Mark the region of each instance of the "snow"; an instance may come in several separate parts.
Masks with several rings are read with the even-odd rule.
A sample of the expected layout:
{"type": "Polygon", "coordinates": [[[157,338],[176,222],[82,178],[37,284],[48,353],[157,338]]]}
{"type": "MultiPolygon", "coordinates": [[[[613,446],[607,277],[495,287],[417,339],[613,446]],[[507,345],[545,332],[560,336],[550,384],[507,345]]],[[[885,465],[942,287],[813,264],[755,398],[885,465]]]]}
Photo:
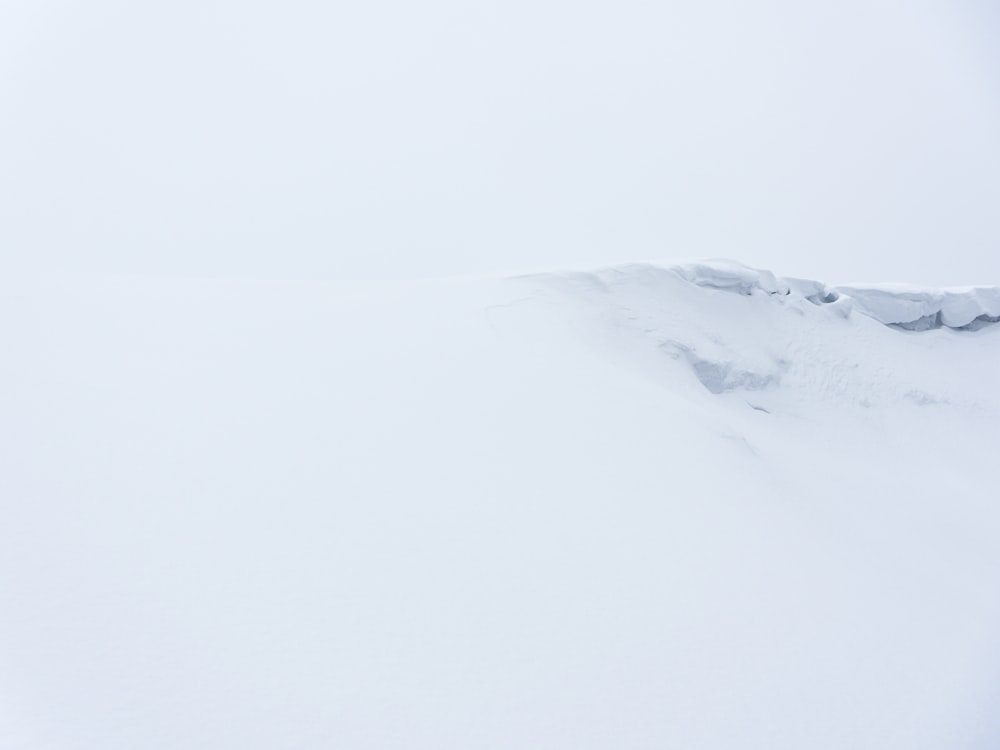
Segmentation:
{"type": "Polygon", "coordinates": [[[0,498],[0,747],[36,750],[229,747],[470,748],[992,748],[1000,744],[1000,515],[994,454],[1000,435],[1000,333],[997,289],[927,290],[889,285],[836,286],[714,261],[417,283],[235,282],[135,279],[0,281],[0,498]],[[898,328],[929,316],[942,322],[919,331],[898,328]]]}
{"type": "Polygon", "coordinates": [[[854,301],[859,310],[884,323],[897,325],[908,330],[925,330],[943,326],[954,329],[973,328],[986,324],[1000,322],[1000,287],[983,287],[928,289],[897,284],[887,284],[877,285],[867,284],[838,287],[839,291],[850,296],[854,301]]]}
{"type": "Polygon", "coordinates": [[[779,283],[772,272],[748,267],[732,261],[705,261],[707,262],[681,264],[672,268],[680,277],[696,285],[713,289],[736,291],[741,294],[749,295],[756,291],[762,291],[769,294],[788,294],[788,286],[779,283]]]}

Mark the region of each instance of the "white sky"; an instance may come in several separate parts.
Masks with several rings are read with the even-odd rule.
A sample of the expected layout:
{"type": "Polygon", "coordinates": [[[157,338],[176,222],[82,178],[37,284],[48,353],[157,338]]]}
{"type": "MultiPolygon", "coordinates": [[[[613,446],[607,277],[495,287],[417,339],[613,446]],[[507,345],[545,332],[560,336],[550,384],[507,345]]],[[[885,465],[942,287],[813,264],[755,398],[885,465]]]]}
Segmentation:
{"type": "Polygon", "coordinates": [[[1000,13],[986,0],[843,0],[823,2],[689,2],[549,0],[315,2],[71,0],[5,0],[0,6],[0,253],[7,269],[271,277],[412,277],[512,271],[672,257],[728,256],[784,274],[838,281],[891,279],[937,284],[1000,282],[1000,13]]]}

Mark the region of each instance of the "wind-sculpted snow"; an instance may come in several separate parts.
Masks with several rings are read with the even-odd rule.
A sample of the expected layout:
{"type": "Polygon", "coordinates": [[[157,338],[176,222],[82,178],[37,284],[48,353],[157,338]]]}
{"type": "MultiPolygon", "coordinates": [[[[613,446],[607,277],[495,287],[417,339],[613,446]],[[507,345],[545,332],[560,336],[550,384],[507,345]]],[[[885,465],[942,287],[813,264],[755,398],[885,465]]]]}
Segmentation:
{"type": "Polygon", "coordinates": [[[801,297],[815,304],[828,304],[836,302],[843,296],[849,298],[856,310],[885,324],[906,330],[921,331],[944,327],[960,330],[977,330],[986,324],[1000,322],[1000,287],[976,287],[931,289],[893,283],[843,285],[831,288],[819,281],[776,277],[772,272],[755,269],[730,261],[707,261],[665,267],[683,279],[699,287],[748,295],[763,293],[767,295],[801,297]]]}
{"type": "Polygon", "coordinates": [[[924,331],[943,327],[962,330],[977,330],[988,324],[1000,322],[1000,287],[977,287],[950,289],[924,289],[902,285],[880,284],[876,285],[855,285],[838,287],[840,292],[850,296],[858,310],[886,324],[913,331],[924,331]]]}
{"type": "Polygon", "coordinates": [[[803,750],[983,750],[1000,747],[1000,519],[994,456],[1000,440],[1000,325],[977,325],[997,315],[995,289],[935,292],[821,284],[715,261],[675,266],[637,265],[508,279],[384,284],[105,280],[0,283],[0,749],[39,750],[241,748],[648,750],[652,748],[803,750]],[[942,327],[913,334],[896,329],[929,317],[942,327]]]}
{"type": "Polygon", "coordinates": [[[552,274],[547,277],[555,286],[570,286],[602,305],[621,327],[641,333],[654,347],[671,358],[687,363],[698,380],[712,393],[772,390],[782,384],[816,394],[840,394],[861,403],[900,396],[901,384],[913,377],[899,366],[895,378],[886,378],[888,364],[869,370],[863,361],[856,364],[858,346],[871,347],[869,319],[892,329],[926,331],[942,327],[971,332],[1000,320],[1000,289],[989,287],[962,289],[926,290],[894,284],[830,287],[818,281],[780,277],[730,261],[709,261],[665,266],[638,264],[603,269],[588,273],[552,274]],[[821,328],[833,345],[818,348],[815,338],[821,328]]]}
{"type": "Polygon", "coordinates": [[[667,267],[680,277],[697,286],[749,295],[761,293],[773,296],[802,297],[815,304],[835,303],[843,296],[849,298],[855,310],[888,325],[909,331],[922,331],[945,327],[958,330],[977,330],[987,324],[1000,322],[1000,287],[974,287],[931,289],[896,283],[843,285],[832,288],[818,281],[776,277],[772,272],[755,269],[730,261],[709,261],[667,267]]]}
{"type": "Polygon", "coordinates": [[[746,295],[761,292],[769,294],[789,294],[789,285],[776,277],[771,272],[751,268],[737,263],[722,261],[682,264],[670,268],[686,281],[701,287],[735,292],[746,295]]]}

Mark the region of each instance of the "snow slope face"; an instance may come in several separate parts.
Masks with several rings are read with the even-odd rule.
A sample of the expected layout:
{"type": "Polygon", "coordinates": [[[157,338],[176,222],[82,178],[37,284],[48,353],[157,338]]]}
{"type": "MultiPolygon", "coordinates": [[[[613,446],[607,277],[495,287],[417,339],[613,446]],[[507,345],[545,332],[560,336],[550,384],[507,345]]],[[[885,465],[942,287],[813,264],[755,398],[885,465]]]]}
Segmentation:
{"type": "MultiPolygon", "coordinates": [[[[619,346],[631,339],[634,354],[643,351],[682,361],[708,391],[715,394],[734,393],[734,399],[753,402],[798,403],[801,408],[832,408],[837,412],[845,402],[867,406],[910,400],[919,403],[961,403],[974,408],[996,401],[991,388],[970,387],[966,380],[984,374],[973,364],[965,374],[959,370],[969,357],[992,351],[991,338],[963,336],[990,326],[1000,311],[1000,288],[928,290],[893,284],[831,287],[816,281],[780,277],[730,261],[711,261],[673,266],[637,265],[534,277],[590,303],[593,310],[615,329],[619,346]],[[902,331],[927,333],[919,337],[900,336],[902,331]]],[[[663,357],[647,358],[657,369],[663,367],[663,357]]]]}
{"type": "Polygon", "coordinates": [[[240,283],[147,280],[3,282],[0,291],[0,501],[0,748],[356,748],[994,748],[1000,743],[1000,562],[995,449],[1000,437],[1000,326],[962,324],[991,313],[995,291],[945,292],[837,287],[716,262],[671,267],[643,265],[507,279],[404,284],[240,283]],[[940,314],[940,324],[918,331],[899,325],[940,314]]]}

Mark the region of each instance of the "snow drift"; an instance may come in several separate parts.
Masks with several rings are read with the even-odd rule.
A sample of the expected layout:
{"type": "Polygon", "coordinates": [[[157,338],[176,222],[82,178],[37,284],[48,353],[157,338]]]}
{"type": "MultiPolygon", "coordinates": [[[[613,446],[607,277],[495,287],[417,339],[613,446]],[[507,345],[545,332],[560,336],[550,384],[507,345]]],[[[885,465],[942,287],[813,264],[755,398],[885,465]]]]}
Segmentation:
{"type": "Polygon", "coordinates": [[[885,285],[825,286],[720,261],[676,266],[635,265],[506,279],[393,284],[204,282],[139,280],[5,281],[0,289],[0,498],[0,748],[574,748],[993,748],[1000,742],[1000,525],[994,452],[1000,436],[998,289],[922,290],[885,285]]]}

